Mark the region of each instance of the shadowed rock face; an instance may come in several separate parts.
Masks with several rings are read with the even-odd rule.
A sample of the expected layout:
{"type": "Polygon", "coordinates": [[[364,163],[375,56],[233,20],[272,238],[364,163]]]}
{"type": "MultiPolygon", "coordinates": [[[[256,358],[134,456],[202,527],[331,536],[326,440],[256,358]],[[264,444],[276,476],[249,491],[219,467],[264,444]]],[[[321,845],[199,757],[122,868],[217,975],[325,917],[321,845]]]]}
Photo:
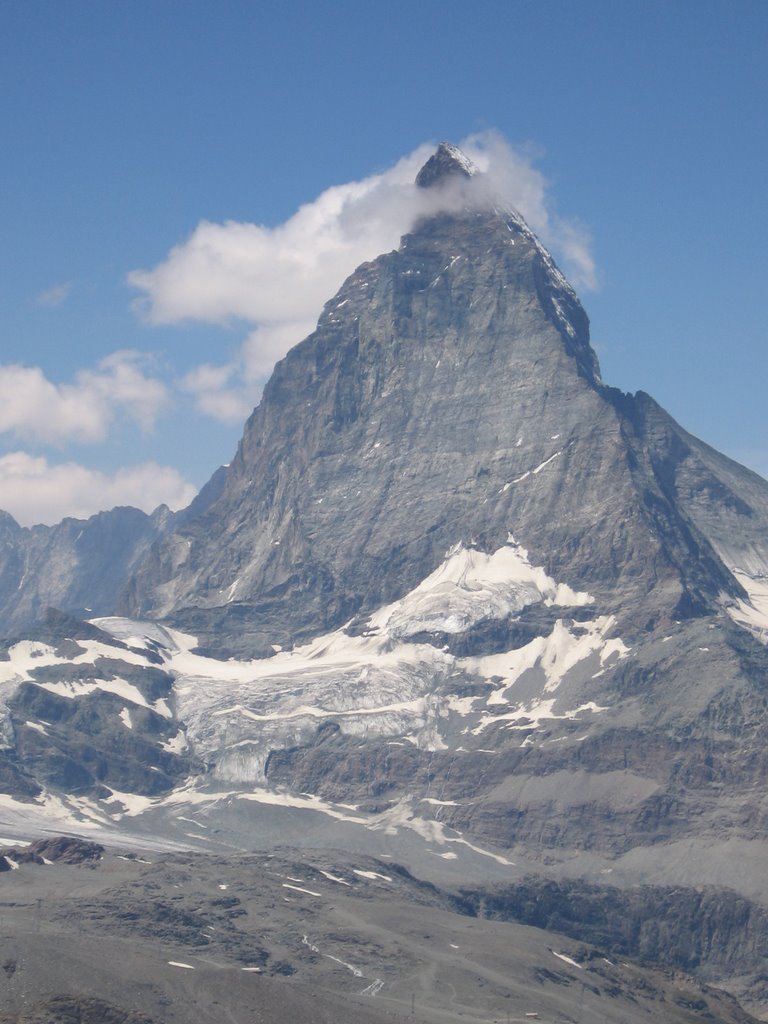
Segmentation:
{"type": "Polygon", "coordinates": [[[59,862],[72,865],[98,861],[104,852],[104,847],[99,844],[65,836],[57,836],[36,841],[25,847],[0,847],[0,871],[10,870],[9,857],[15,864],[26,863],[42,864],[59,862]]]}

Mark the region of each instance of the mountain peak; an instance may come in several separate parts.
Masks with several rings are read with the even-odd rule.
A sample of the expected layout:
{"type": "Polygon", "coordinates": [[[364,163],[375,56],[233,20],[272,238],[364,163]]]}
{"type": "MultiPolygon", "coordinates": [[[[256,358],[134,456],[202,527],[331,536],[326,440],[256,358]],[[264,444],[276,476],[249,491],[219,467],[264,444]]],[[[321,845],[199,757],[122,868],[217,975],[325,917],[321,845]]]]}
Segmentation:
{"type": "Polygon", "coordinates": [[[469,178],[476,174],[478,169],[466,155],[456,146],[450,143],[441,142],[436,151],[423,166],[416,177],[416,185],[425,189],[441,183],[450,178],[461,177],[469,178]]]}

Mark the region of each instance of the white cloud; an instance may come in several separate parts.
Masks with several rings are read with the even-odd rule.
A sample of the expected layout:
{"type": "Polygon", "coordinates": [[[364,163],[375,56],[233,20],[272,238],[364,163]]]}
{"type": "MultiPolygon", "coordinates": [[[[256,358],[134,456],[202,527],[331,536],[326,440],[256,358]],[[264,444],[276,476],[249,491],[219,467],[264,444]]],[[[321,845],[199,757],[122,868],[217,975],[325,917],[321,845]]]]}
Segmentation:
{"type": "Polygon", "coordinates": [[[596,286],[595,267],[586,233],[578,225],[553,213],[545,179],[527,153],[516,150],[496,133],[485,133],[465,139],[460,145],[484,174],[469,186],[461,180],[448,190],[421,190],[414,185],[416,174],[434,150],[434,145],[421,146],[384,173],[328,189],[276,228],[232,221],[221,224],[202,221],[186,241],[172,249],[167,258],[153,269],[130,272],[128,282],[143,293],[137,306],[149,323],[166,324],[194,320],[218,323],[240,320],[255,325],[236,358],[222,367],[200,366],[184,379],[182,386],[196,395],[199,409],[228,423],[243,418],[258,397],[261,384],[278,358],[313,329],[323,305],[360,263],[395,248],[419,217],[445,209],[455,209],[475,201],[487,201],[488,192],[520,211],[545,244],[554,249],[578,286],[596,286]]]}
{"type": "Polygon", "coordinates": [[[142,365],[146,358],[132,351],[118,351],[104,358],[96,368],[78,371],[72,384],[56,384],[48,380],[40,368],[12,364],[0,365],[0,433],[10,433],[20,439],[60,445],[70,441],[95,442],[103,440],[110,425],[120,413],[125,414],[146,431],[152,428],[161,409],[168,402],[168,390],[162,382],[146,374],[142,365]]]}
{"type": "Polygon", "coordinates": [[[200,411],[221,422],[234,425],[241,423],[245,420],[258,400],[260,393],[260,386],[249,387],[234,381],[237,371],[237,364],[214,366],[210,364],[202,364],[191,371],[180,382],[182,388],[196,396],[196,403],[200,411]]]}
{"type": "Polygon", "coordinates": [[[387,172],[326,190],[316,200],[301,207],[288,221],[274,228],[230,221],[220,225],[203,220],[186,242],[174,248],[165,261],[151,270],[136,270],[128,275],[129,283],[146,294],[142,309],[151,323],[172,323],[190,319],[221,323],[237,318],[256,323],[281,323],[287,320],[316,320],[321,308],[349,273],[361,262],[397,246],[401,234],[412,223],[419,204],[419,191],[412,185],[417,171],[432,150],[423,146],[387,172]]]}
{"type": "Polygon", "coordinates": [[[150,512],[163,502],[173,509],[186,507],[197,491],[177,470],[151,462],[120,469],[109,475],[72,462],[52,464],[45,458],[18,451],[0,457],[0,487],[3,509],[8,512],[22,525],[55,524],[65,517],[86,518],[98,511],[107,510],[120,505],[130,505],[150,512]]]}
{"type": "Polygon", "coordinates": [[[227,364],[216,366],[207,363],[196,367],[180,381],[182,389],[195,395],[197,407],[203,413],[221,422],[235,425],[245,420],[259,400],[265,380],[275,364],[290,348],[308,335],[315,328],[316,318],[296,321],[262,324],[250,333],[243,344],[236,359],[227,364]]]}
{"type": "Polygon", "coordinates": [[[39,293],[36,297],[36,301],[38,305],[47,306],[57,306],[63,303],[68,297],[72,287],[70,282],[65,282],[54,285],[47,289],[39,293]]]}

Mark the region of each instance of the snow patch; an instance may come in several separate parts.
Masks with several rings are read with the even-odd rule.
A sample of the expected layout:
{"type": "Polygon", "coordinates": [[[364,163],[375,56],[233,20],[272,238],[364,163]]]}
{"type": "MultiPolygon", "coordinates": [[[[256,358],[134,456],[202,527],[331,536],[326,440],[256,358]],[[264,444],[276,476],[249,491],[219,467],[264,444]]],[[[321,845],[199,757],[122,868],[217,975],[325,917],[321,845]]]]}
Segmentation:
{"type": "MultiPolygon", "coordinates": [[[[486,703],[490,707],[509,705],[511,688],[529,671],[536,669],[544,676],[543,694],[551,694],[556,692],[569,672],[592,657],[597,658],[601,666],[612,664],[628,655],[629,649],[620,638],[608,637],[617,622],[613,616],[604,616],[569,626],[562,620],[557,620],[549,636],[535,638],[523,647],[498,654],[462,659],[461,663],[468,671],[501,683],[488,697],[486,703]]],[[[508,715],[496,716],[486,715],[476,732],[501,718],[513,721],[526,717],[537,719],[556,717],[553,712],[555,700],[539,698],[528,707],[521,707],[508,715]]]]}
{"type": "Polygon", "coordinates": [[[565,954],[550,950],[554,956],[570,965],[575,967],[583,971],[583,966],[570,957],[565,954]]]}
{"type": "Polygon", "coordinates": [[[317,811],[339,820],[360,824],[366,824],[368,819],[359,816],[355,817],[322,800],[315,796],[299,796],[259,789],[247,793],[235,792],[230,794],[239,799],[289,808],[317,811]]]}
{"type": "Polygon", "coordinates": [[[296,885],[287,883],[282,883],[283,888],[284,888],[303,893],[310,895],[314,897],[321,897],[323,894],[296,885]]]}
{"type": "Polygon", "coordinates": [[[763,573],[749,573],[742,569],[736,567],[731,569],[733,575],[747,593],[747,600],[740,599],[736,602],[726,598],[724,602],[727,612],[733,621],[750,632],[762,642],[768,644],[768,569],[763,573]]]}
{"type": "Polygon", "coordinates": [[[141,795],[112,790],[109,798],[101,801],[112,819],[118,821],[127,816],[135,816],[141,814],[155,803],[153,799],[141,795]],[[115,803],[121,804],[122,809],[115,810],[111,809],[115,803]]]}
{"type": "Polygon", "coordinates": [[[529,605],[545,601],[552,604],[574,606],[592,603],[594,599],[589,594],[576,592],[566,585],[557,583],[540,567],[532,567],[526,550],[515,543],[507,543],[491,555],[460,543],[448,552],[442,565],[401,600],[379,610],[370,619],[372,629],[386,630],[392,638],[403,639],[424,632],[462,633],[483,619],[503,619],[529,605]]]}
{"type": "Polygon", "coordinates": [[[167,752],[175,754],[182,754],[188,750],[188,742],[184,730],[180,729],[174,736],[160,744],[161,748],[167,752]]]}
{"type": "Polygon", "coordinates": [[[320,869],[320,873],[329,880],[334,882],[345,886],[350,887],[350,883],[339,877],[334,875],[331,873],[324,870],[320,869]]]}

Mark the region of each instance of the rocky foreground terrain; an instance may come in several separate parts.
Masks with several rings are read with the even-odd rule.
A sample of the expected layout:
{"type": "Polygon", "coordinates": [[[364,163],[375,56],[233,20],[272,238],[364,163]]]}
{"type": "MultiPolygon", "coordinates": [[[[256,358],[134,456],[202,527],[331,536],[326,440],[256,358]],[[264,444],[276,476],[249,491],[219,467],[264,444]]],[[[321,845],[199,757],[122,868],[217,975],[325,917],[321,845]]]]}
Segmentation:
{"type": "MultiPolygon", "coordinates": [[[[26,848],[5,848],[3,863],[11,867],[0,876],[0,1001],[0,1022],[53,1024],[200,1024],[216,1019],[241,1024],[291,1022],[382,1024],[411,1020],[440,1024],[524,1021],[685,1022],[702,1021],[745,1024],[754,1020],[733,999],[694,980],[684,969],[644,965],[635,949],[630,954],[518,923],[503,896],[445,889],[419,881],[395,862],[328,851],[311,860],[290,851],[245,855],[138,855],[71,840],[45,840],[26,848]]],[[[521,899],[537,901],[533,891],[519,888],[521,899]]]]}

